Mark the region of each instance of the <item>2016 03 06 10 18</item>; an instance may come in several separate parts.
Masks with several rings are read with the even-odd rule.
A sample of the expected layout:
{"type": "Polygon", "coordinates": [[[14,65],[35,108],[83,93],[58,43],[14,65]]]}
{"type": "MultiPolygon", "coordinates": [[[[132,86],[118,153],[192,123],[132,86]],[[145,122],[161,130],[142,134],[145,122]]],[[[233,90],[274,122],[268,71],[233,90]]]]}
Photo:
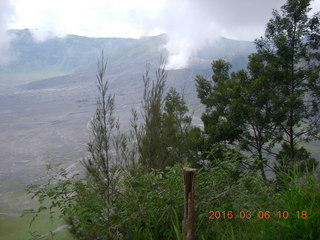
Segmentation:
{"type": "Polygon", "coordinates": [[[268,219],[272,218],[285,219],[290,219],[294,218],[299,219],[307,219],[308,217],[308,212],[306,211],[302,211],[290,212],[285,210],[281,211],[271,211],[265,210],[257,211],[243,210],[238,212],[232,211],[211,211],[213,210],[209,211],[209,217],[207,217],[211,220],[226,219],[231,219],[235,218],[240,219],[268,219]]]}

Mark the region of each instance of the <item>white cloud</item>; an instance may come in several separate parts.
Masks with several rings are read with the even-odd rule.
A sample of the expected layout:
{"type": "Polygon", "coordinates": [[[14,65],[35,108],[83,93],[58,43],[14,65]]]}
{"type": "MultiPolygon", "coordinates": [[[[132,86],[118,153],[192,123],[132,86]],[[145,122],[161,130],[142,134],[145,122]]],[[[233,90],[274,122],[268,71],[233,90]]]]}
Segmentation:
{"type": "Polygon", "coordinates": [[[9,54],[10,42],[13,37],[7,34],[7,27],[10,22],[13,21],[14,13],[14,9],[12,4],[10,0],[0,0],[0,66],[9,63],[12,59],[12,58],[9,54]]]}
{"type": "Polygon", "coordinates": [[[272,7],[276,8],[282,5],[280,0],[265,1],[261,0],[196,0],[176,0],[167,3],[158,16],[155,23],[163,29],[168,35],[169,41],[166,47],[169,52],[169,57],[168,68],[181,68],[185,67],[197,51],[201,49],[205,44],[213,42],[222,36],[229,38],[245,40],[253,40],[257,37],[263,34],[265,22],[271,17],[272,7]]]}
{"type": "Polygon", "coordinates": [[[74,34],[95,37],[139,37],[145,33],[140,21],[139,15],[143,15],[145,19],[151,19],[162,5],[164,1],[158,1],[155,3],[150,1],[142,0],[129,1],[125,0],[110,1],[94,0],[87,1],[79,0],[27,0],[15,0],[17,15],[16,22],[10,25],[11,28],[26,28],[37,29],[42,32],[49,31],[53,32],[59,36],[65,35],[69,33],[74,34]]]}
{"type": "MultiPolygon", "coordinates": [[[[137,38],[141,36],[164,32],[168,34],[169,43],[165,46],[169,52],[169,67],[176,68],[187,66],[189,58],[206,43],[214,41],[221,36],[229,38],[244,40],[252,40],[264,34],[265,25],[272,16],[272,9],[278,9],[284,4],[285,0],[174,0],[159,0],[155,1],[145,0],[70,0],[15,0],[16,14],[15,22],[9,25],[12,28],[25,28],[38,29],[32,33],[39,42],[54,35],[63,36],[70,33],[80,35],[95,37],[130,37],[137,38]]],[[[314,0],[311,5],[316,9],[320,10],[320,0],[314,0]]]]}
{"type": "Polygon", "coordinates": [[[312,14],[316,12],[319,12],[320,10],[320,0],[313,0],[311,3],[311,9],[312,7],[311,14],[312,14]]]}

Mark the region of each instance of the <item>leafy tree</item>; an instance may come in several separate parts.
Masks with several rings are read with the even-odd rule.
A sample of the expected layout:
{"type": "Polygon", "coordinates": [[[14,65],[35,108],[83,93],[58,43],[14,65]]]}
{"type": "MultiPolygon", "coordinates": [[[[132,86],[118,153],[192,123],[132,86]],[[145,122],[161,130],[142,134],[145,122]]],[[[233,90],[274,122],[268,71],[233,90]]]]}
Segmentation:
{"type": "Polygon", "coordinates": [[[191,117],[187,115],[188,109],[183,97],[172,87],[165,96],[165,84],[167,76],[165,69],[165,60],[161,58],[159,66],[156,72],[156,79],[152,81],[149,75],[149,67],[143,77],[144,89],[143,101],[142,103],[143,111],[142,113],[143,121],[138,127],[138,118],[137,113],[133,110],[133,117],[132,126],[136,137],[138,156],[140,162],[149,172],[153,168],[162,169],[167,166],[180,162],[194,161],[196,157],[196,148],[191,145],[195,142],[196,129],[191,126],[191,117]]]}
{"type": "Polygon", "coordinates": [[[256,40],[256,45],[259,53],[264,56],[264,59],[268,64],[274,66],[271,72],[274,76],[272,80],[276,82],[275,86],[278,99],[278,106],[282,113],[282,118],[279,124],[284,134],[284,142],[288,143],[290,147],[290,154],[287,159],[293,162],[297,161],[295,147],[299,140],[308,140],[312,137],[318,137],[319,112],[320,80],[319,82],[320,56],[319,48],[320,44],[320,17],[319,13],[312,16],[308,16],[311,0],[288,0],[281,8],[281,12],[273,10],[273,16],[268,23],[264,37],[256,40]]]}
{"type": "Polygon", "coordinates": [[[162,120],[163,136],[163,140],[165,145],[166,159],[166,165],[172,165],[178,162],[188,162],[190,156],[190,152],[188,141],[189,139],[187,134],[191,129],[191,117],[187,115],[188,111],[188,108],[182,96],[172,87],[168,92],[165,98],[164,111],[162,115],[162,120]]]}
{"type": "Polygon", "coordinates": [[[142,105],[143,110],[142,111],[143,123],[138,126],[137,121],[137,113],[133,110],[133,127],[138,147],[139,159],[140,164],[146,168],[148,172],[153,168],[160,168],[164,166],[164,156],[165,154],[163,142],[163,134],[161,125],[162,123],[162,117],[164,98],[165,83],[167,77],[167,73],[165,70],[165,61],[162,57],[160,60],[159,66],[156,72],[156,78],[153,82],[149,75],[149,66],[147,66],[146,72],[143,76],[144,90],[142,105]]]}
{"type": "Polygon", "coordinates": [[[265,165],[268,165],[265,153],[274,155],[272,149],[276,143],[280,142],[282,138],[282,131],[279,129],[278,124],[282,118],[282,113],[278,106],[279,104],[277,96],[275,82],[272,75],[270,75],[270,70],[275,66],[265,63],[264,56],[258,53],[249,55],[248,70],[248,74],[244,81],[240,82],[241,87],[239,100],[242,104],[239,110],[244,112],[243,121],[246,129],[240,137],[241,138],[240,142],[245,150],[251,151],[257,158],[257,162],[262,174],[263,178],[266,179],[264,171],[265,165]]]}
{"type": "Polygon", "coordinates": [[[257,162],[262,172],[262,176],[266,178],[263,171],[266,160],[263,156],[263,152],[275,154],[270,151],[275,143],[282,140],[290,145],[290,153],[288,160],[292,162],[298,160],[295,156],[295,151],[298,140],[308,140],[312,137],[317,137],[319,132],[319,110],[318,105],[320,97],[319,63],[320,59],[320,54],[319,50],[320,40],[319,14],[308,17],[310,1],[306,0],[288,0],[286,4],[281,8],[282,12],[274,11],[273,16],[267,26],[265,37],[255,40],[258,52],[249,56],[248,72],[242,70],[235,73],[228,74],[232,65],[222,60],[214,61],[212,65],[213,74],[212,79],[215,85],[198,75],[196,80],[198,95],[201,101],[206,107],[206,112],[202,117],[205,127],[205,131],[210,139],[211,143],[219,142],[232,143],[238,142],[244,150],[248,150],[257,156],[257,162]]]}
{"type": "Polygon", "coordinates": [[[231,68],[231,64],[220,59],[221,60],[213,61],[212,66],[213,73],[212,78],[214,85],[212,83],[201,76],[198,75],[196,78],[196,83],[198,95],[202,104],[206,105],[206,111],[203,113],[201,118],[204,124],[204,129],[209,138],[209,142],[213,144],[216,142],[229,140],[233,141],[235,137],[233,136],[237,131],[237,126],[232,126],[228,123],[227,125],[225,119],[221,114],[225,113],[229,110],[225,107],[230,101],[227,91],[231,94],[230,87],[228,90],[228,86],[231,86],[232,82],[230,78],[229,72],[231,68]],[[233,130],[231,131],[226,130],[228,127],[233,130]],[[225,130],[222,134],[221,130],[225,130]]]}
{"type": "Polygon", "coordinates": [[[255,164],[261,171],[263,179],[266,179],[264,168],[267,161],[263,153],[269,153],[274,144],[279,140],[279,135],[275,123],[275,119],[277,118],[273,96],[274,83],[267,78],[266,73],[269,67],[264,65],[262,56],[258,54],[253,54],[249,57],[248,72],[241,70],[230,74],[231,64],[222,60],[213,61],[212,65],[214,85],[199,75],[196,80],[197,84],[198,95],[202,103],[206,105],[206,111],[202,116],[206,132],[210,137],[213,142],[225,142],[229,144],[236,143],[240,145],[241,149],[249,151],[256,156],[255,164]]]}
{"type": "Polygon", "coordinates": [[[119,128],[120,128],[119,121],[113,116],[114,112],[114,96],[108,94],[108,82],[105,78],[105,74],[107,67],[107,63],[102,52],[101,58],[98,62],[98,72],[97,76],[98,88],[99,93],[97,103],[97,108],[94,117],[91,119],[90,126],[88,149],[90,156],[84,159],[82,162],[86,170],[88,177],[94,184],[107,204],[108,213],[112,203],[111,198],[116,188],[118,174],[118,170],[115,166],[115,164],[124,164],[128,160],[124,157],[126,152],[126,137],[120,133],[119,128]]]}

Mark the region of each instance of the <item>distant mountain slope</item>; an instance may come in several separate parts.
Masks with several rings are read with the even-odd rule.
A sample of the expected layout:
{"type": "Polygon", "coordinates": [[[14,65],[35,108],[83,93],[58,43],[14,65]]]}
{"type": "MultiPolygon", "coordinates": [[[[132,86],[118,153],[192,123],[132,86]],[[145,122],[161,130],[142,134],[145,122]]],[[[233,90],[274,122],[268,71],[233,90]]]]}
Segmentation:
{"type": "MultiPolygon", "coordinates": [[[[129,70],[142,70],[139,66],[148,62],[156,62],[160,54],[166,52],[164,46],[167,41],[167,36],[164,34],[157,36],[147,37],[143,37],[139,39],[109,38],[92,38],[73,35],[69,35],[63,38],[52,38],[42,42],[36,42],[28,29],[23,30],[10,30],[10,32],[16,36],[11,45],[11,51],[14,61],[8,65],[0,67],[0,85],[17,85],[37,80],[52,78],[52,80],[45,80],[46,83],[56,81],[59,85],[66,75],[73,73],[85,75],[85,73],[95,71],[96,65],[96,61],[99,56],[102,48],[109,60],[109,69],[115,72],[121,71],[125,68],[129,70]],[[59,76],[65,76],[60,79],[59,76]]],[[[247,62],[247,55],[254,51],[254,44],[251,42],[239,41],[221,38],[197,52],[188,68],[193,69],[210,69],[210,64],[213,59],[224,58],[234,63],[235,69],[244,68],[247,62]]],[[[39,85],[47,86],[43,82],[39,85]]],[[[37,86],[33,84],[31,86],[37,86]]]]}
{"type": "Polygon", "coordinates": [[[0,67],[0,83],[19,83],[19,81],[33,80],[47,78],[47,77],[63,75],[71,73],[80,68],[94,62],[102,49],[109,53],[114,52],[122,48],[130,46],[138,40],[134,39],[114,38],[90,38],[73,35],[69,35],[64,38],[52,38],[42,42],[36,42],[28,29],[22,30],[10,30],[10,33],[15,36],[11,44],[10,52],[14,60],[8,65],[0,67]]]}

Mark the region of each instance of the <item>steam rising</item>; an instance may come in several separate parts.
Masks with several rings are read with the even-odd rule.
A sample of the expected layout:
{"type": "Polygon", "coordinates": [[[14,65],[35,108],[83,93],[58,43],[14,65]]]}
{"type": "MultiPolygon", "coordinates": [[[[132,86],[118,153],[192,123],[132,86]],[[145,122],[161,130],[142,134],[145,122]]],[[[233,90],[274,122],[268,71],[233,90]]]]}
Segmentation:
{"type": "MultiPolygon", "coordinates": [[[[168,68],[171,69],[177,69],[186,67],[191,57],[206,44],[212,42],[221,36],[221,32],[219,28],[210,16],[207,11],[203,11],[202,7],[194,1],[179,0],[172,3],[168,4],[164,10],[164,14],[162,15],[163,27],[168,35],[169,40],[165,47],[169,51],[168,68]]],[[[160,18],[159,22],[161,22],[160,18]]]]}
{"type": "Polygon", "coordinates": [[[284,0],[271,0],[267,1],[261,0],[196,0],[177,0],[167,2],[158,20],[155,24],[160,25],[168,35],[169,41],[165,47],[169,52],[169,57],[168,68],[174,69],[186,67],[194,55],[199,50],[205,45],[213,42],[222,36],[229,38],[245,40],[253,40],[263,34],[265,24],[271,16],[272,8],[279,8],[284,2],[284,0]]]}

